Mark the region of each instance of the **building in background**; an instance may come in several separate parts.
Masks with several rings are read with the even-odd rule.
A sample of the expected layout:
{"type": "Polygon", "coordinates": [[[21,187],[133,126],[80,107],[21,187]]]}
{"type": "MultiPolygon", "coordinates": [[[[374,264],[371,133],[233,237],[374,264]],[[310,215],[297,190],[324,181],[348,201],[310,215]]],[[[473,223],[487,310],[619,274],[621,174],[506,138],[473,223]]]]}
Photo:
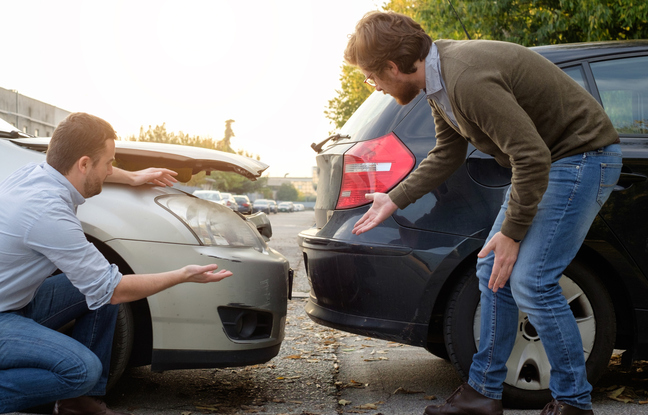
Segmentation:
{"type": "Polygon", "coordinates": [[[290,183],[296,188],[300,195],[306,197],[310,196],[315,197],[316,195],[316,190],[314,185],[314,181],[313,177],[286,177],[268,177],[267,186],[271,188],[275,194],[282,184],[286,183],[290,183]]]}
{"type": "Polygon", "coordinates": [[[0,87],[0,118],[6,121],[25,133],[36,136],[50,137],[56,127],[70,112],[57,107],[20,94],[17,90],[8,90],[0,87]]]}

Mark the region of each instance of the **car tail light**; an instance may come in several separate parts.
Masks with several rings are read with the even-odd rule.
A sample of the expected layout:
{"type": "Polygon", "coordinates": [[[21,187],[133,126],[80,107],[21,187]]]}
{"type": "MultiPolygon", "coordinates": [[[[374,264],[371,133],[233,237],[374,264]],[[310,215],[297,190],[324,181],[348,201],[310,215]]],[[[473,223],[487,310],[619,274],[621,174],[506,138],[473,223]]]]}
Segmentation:
{"type": "Polygon", "coordinates": [[[371,202],[364,197],[366,193],[387,192],[399,183],[411,171],[415,164],[415,157],[394,133],[382,137],[357,143],[344,155],[344,166],[341,190],[336,209],[346,209],[361,206],[371,202]]]}

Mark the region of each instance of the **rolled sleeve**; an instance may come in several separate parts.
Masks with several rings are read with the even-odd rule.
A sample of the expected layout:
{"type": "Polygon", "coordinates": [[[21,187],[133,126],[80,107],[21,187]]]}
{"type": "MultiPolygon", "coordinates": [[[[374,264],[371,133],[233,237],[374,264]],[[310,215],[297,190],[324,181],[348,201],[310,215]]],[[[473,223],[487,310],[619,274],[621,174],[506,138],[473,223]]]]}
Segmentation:
{"type": "Polygon", "coordinates": [[[110,264],[94,245],[87,240],[78,219],[71,210],[58,206],[52,206],[49,211],[56,219],[41,217],[35,221],[25,236],[25,244],[47,258],[60,270],[64,272],[73,285],[86,297],[86,301],[90,309],[96,309],[110,302],[115,288],[120,281],[122,276],[116,265],[110,264]]]}

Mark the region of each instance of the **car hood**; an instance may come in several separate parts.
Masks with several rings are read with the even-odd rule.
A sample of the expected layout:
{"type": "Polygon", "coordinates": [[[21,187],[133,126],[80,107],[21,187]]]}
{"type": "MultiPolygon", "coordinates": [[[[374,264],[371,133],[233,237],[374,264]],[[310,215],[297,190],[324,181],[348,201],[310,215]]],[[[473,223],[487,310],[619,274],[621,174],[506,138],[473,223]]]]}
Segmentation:
{"type": "MultiPolygon", "coordinates": [[[[269,166],[263,162],[239,155],[205,148],[162,143],[124,141],[116,140],[115,158],[117,166],[128,170],[137,170],[149,167],[163,167],[178,171],[178,181],[188,181],[192,175],[200,172],[223,171],[235,172],[251,180],[256,180],[269,166]]],[[[11,141],[23,147],[40,151],[46,151],[50,138],[28,138],[12,139],[11,141]]]]}
{"type": "Polygon", "coordinates": [[[0,137],[8,138],[9,137],[13,138],[22,137],[30,137],[29,135],[22,132],[4,120],[0,118],[0,137]]]}

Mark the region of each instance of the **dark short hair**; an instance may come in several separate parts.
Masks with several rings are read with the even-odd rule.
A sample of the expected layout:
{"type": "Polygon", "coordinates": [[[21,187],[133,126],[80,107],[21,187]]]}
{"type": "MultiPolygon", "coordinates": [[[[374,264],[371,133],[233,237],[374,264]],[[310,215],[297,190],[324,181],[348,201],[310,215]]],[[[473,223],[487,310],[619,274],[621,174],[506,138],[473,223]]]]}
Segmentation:
{"type": "Polygon", "coordinates": [[[350,64],[375,73],[380,74],[387,66],[388,61],[394,62],[402,73],[409,74],[416,72],[415,62],[426,59],[432,43],[431,37],[427,35],[420,25],[408,16],[389,11],[385,12],[372,11],[366,14],[357,24],[354,33],[349,36],[349,41],[344,54],[345,60],[350,64]]]}
{"type": "Polygon", "coordinates": [[[99,159],[98,155],[104,150],[107,140],[117,138],[115,131],[109,123],[98,117],[85,113],[77,112],[69,115],[56,127],[49,144],[46,159],[48,164],[64,175],[68,173],[76,161],[85,156],[90,157],[95,164],[99,159]]]}

